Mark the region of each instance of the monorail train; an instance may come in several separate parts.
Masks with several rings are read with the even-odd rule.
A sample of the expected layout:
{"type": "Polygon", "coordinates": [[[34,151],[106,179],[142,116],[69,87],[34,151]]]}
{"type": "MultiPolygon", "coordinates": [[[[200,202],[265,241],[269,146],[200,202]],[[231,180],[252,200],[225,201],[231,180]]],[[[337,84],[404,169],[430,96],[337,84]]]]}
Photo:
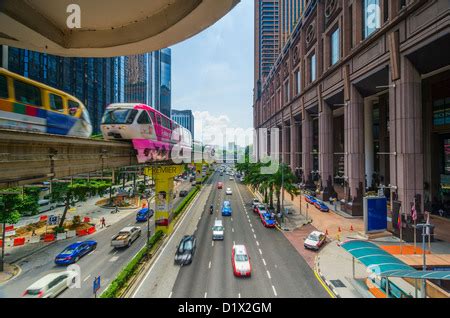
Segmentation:
{"type": "Polygon", "coordinates": [[[14,73],[0,67],[0,128],[43,133],[80,137],[90,137],[92,132],[92,126],[87,109],[78,99],[64,92],[14,73]]]}
{"type": "MultiPolygon", "coordinates": [[[[192,137],[190,132],[160,112],[148,105],[136,103],[120,103],[116,104],[112,104],[107,107],[102,119],[101,128],[102,133],[105,140],[131,140],[137,153],[138,162],[142,163],[154,161],[162,161],[172,159],[170,155],[174,147],[178,147],[177,155],[181,158],[189,154],[192,147],[192,137]]],[[[190,161],[186,157],[185,160],[190,161]]]]}

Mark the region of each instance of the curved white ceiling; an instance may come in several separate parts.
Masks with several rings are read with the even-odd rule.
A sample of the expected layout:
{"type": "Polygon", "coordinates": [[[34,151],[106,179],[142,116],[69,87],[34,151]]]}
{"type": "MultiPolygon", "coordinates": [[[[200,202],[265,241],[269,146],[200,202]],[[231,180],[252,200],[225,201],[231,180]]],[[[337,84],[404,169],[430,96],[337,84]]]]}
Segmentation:
{"type": "Polygon", "coordinates": [[[96,57],[103,57],[138,54],[148,52],[167,47],[191,37],[210,26],[227,14],[241,0],[1,0],[0,5],[0,44],[65,56],[96,57]],[[80,11],[80,28],[68,28],[67,21],[73,11],[67,12],[69,4],[78,4],[80,11]]]}

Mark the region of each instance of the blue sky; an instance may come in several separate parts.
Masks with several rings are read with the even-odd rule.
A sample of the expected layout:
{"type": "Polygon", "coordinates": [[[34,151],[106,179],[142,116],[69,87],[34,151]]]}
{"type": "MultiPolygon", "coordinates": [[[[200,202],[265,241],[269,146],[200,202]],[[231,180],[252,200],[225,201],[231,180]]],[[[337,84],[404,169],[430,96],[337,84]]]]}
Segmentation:
{"type": "Polygon", "coordinates": [[[242,0],[233,10],[215,24],[201,33],[172,47],[172,109],[191,109],[194,113],[196,124],[195,139],[200,139],[201,135],[200,126],[203,121],[205,135],[223,131],[224,127],[242,128],[246,129],[253,126],[252,111],[253,89],[254,46],[253,27],[254,23],[253,0],[242,0]]]}

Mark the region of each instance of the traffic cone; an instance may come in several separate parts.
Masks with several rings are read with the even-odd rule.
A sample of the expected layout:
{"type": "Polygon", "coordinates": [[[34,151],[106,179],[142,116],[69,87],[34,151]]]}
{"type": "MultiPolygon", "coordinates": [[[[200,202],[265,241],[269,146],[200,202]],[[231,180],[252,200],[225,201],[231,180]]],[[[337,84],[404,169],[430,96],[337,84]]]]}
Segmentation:
{"type": "Polygon", "coordinates": [[[341,227],[339,225],[338,230],[339,234],[341,231],[341,227]]]}
{"type": "Polygon", "coordinates": [[[353,226],[351,224],[350,231],[354,231],[353,226]]]}
{"type": "Polygon", "coordinates": [[[329,235],[328,230],[327,228],[325,234],[327,237],[329,235]]]}

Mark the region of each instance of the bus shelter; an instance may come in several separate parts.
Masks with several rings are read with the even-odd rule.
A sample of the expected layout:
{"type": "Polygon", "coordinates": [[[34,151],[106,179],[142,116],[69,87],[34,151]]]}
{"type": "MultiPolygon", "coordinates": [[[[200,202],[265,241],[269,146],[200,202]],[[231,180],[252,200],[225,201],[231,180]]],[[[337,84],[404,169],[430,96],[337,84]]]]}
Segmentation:
{"type": "MultiPolygon", "coordinates": [[[[381,278],[380,281],[380,288],[384,290],[387,298],[394,296],[400,297],[397,295],[393,295],[389,294],[395,289],[388,285],[390,284],[389,278],[410,278],[416,280],[415,289],[415,293],[417,298],[417,281],[419,280],[423,281],[429,279],[450,280],[450,272],[446,271],[432,271],[428,270],[422,271],[417,270],[385,251],[375,244],[371,242],[359,240],[351,240],[341,244],[341,247],[353,256],[353,278],[355,271],[355,260],[356,260],[363,264],[374,275],[381,278]]],[[[424,288],[421,294],[426,297],[424,288]]]]}

